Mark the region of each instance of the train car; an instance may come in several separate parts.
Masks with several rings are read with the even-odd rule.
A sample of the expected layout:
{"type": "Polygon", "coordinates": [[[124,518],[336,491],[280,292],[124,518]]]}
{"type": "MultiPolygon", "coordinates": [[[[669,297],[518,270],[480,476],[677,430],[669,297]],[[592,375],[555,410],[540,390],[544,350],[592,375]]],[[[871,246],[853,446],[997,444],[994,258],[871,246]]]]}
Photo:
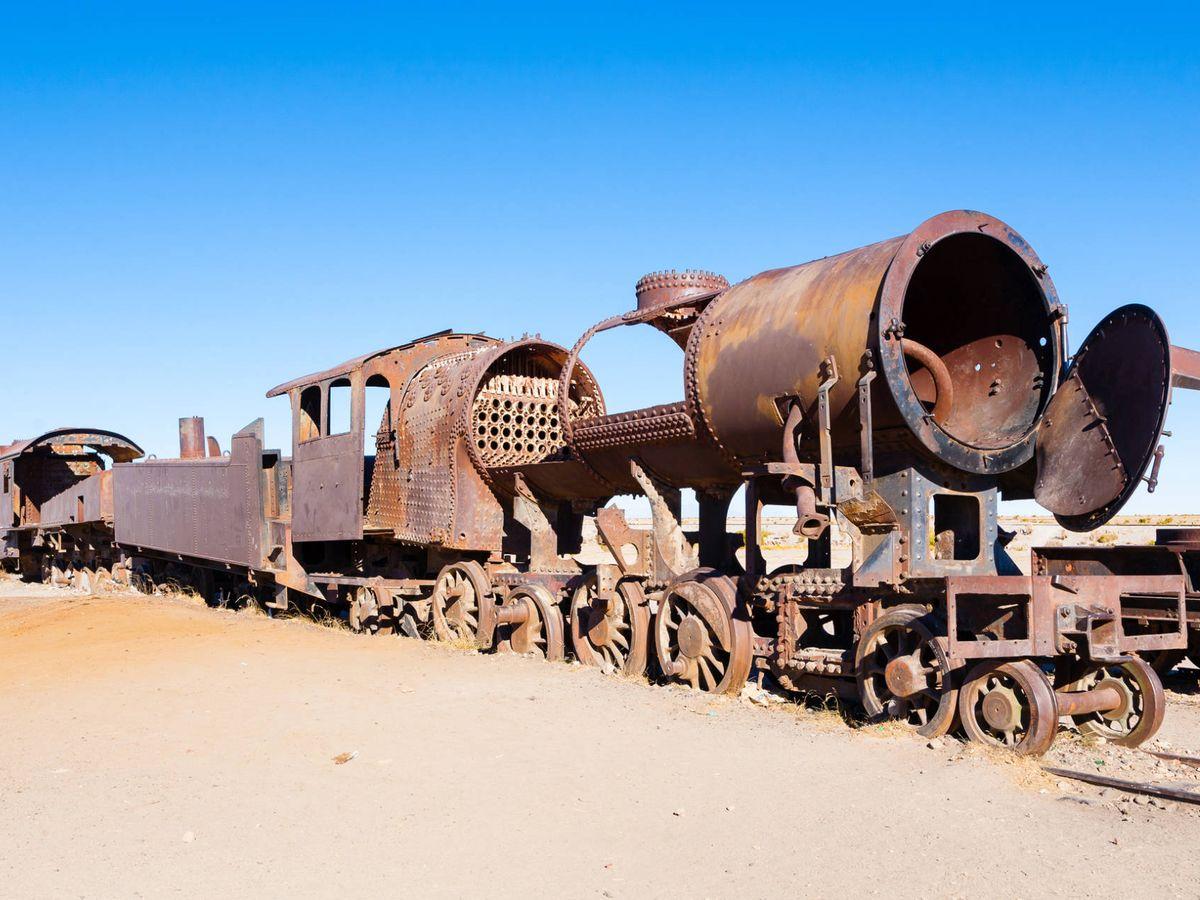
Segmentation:
{"type": "Polygon", "coordinates": [[[60,428],[30,439],[0,447],[0,560],[27,577],[91,590],[112,580],[124,580],[126,570],[111,537],[114,518],[113,465],[141,458],[143,451],[135,442],[119,434],[100,429],[60,428]]]}

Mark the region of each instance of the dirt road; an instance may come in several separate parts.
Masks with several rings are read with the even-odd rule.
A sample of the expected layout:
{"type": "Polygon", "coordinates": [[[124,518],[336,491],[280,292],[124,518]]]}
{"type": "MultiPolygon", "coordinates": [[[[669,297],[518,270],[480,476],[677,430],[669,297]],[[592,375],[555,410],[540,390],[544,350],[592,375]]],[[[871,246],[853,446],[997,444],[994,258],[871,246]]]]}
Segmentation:
{"type": "MultiPolygon", "coordinates": [[[[365,637],[308,623],[210,610],[186,600],[126,596],[84,597],[31,588],[7,582],[0,601],[0,893],[14,897],[239,896],[423,896],[712,897],[823,896],[846,893],[908,897],[1195,896],[1200,871],[1200,806],[1159,809],[1044,777],[1034,765],[999,760],[951,741],[935,749],[889,728],[848,729],[837,716],[777,703],[768,708],[601,676],[581,667],[475,654],[401,638],[365,637]]],[[[1175,746],[1200,750],[1200,705],[1192,698],[1170,713],[1166,733],[1175,746]]]]}

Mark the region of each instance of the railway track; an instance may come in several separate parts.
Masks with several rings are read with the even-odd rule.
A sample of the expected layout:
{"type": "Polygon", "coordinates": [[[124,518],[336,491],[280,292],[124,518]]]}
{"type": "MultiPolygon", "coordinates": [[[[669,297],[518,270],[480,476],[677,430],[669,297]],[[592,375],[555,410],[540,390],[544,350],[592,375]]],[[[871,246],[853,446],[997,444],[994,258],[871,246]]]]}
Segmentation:
{"type": "MultiPolygon", "coordinates": [[[[1101,787],[1109,788],[1129,793],[1169,800],[1177,802],[1200,806],[1200,792],[1129,779],[1124,779],[1092,773],[1056,767],[1043,767],[1043,771],[1060,778],[1066,778],[1101,787]]],[[[1177,762],[1194,769],[1200,769],[1200,757],[1139,748],[1138,752],[1166,761],[1177,762]]]]}

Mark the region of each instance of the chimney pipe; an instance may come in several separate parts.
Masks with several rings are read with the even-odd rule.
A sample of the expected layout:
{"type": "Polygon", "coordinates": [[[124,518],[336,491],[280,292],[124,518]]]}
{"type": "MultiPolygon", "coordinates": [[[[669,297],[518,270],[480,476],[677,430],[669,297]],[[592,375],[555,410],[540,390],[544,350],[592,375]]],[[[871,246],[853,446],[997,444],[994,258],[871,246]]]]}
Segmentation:
{"type": "Polygon", "coordinates": [[[179,419],[180,459],[195,459],[205,457],[206,447],[204,421],[203,417],[194,416],[179,419]]]}

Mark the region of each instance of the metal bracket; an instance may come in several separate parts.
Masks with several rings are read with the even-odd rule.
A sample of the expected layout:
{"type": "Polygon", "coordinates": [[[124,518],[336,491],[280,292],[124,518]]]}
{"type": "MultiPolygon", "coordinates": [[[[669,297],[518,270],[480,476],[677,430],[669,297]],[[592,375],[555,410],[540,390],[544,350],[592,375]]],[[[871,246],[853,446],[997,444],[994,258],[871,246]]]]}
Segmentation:
{"type": "Polygon", "coordinates": [[[1147,485],[1147,493],[1154,493],[1158,485],[1158,478],[1160,469],[1165,453],[1165,446],[1159,445],[1154,454],[1154,461],[1149,477],[1142,476],[1147,485]]]}
{"type": "Polygon", "coordinates": [[[871,384],[877,376],[872,355],[868,351],[862,359],[863,374],[857,383],[858,393],[858,410],[860,434],[860,469],[863,481],[863,491],[867,494],[873,487],[874,474],[873,467],[873,436],[871,394],[871,384]]]}
{"type": "Polygon", "coordinates": [[[831,355],[822,362],[824,376],[818,389],[818,412],[820,455],[820,481],[821,503],[833,504],[833,489],[834,477],[829,393],[840,380],[835,357],[831,355]]]}
{"type": "Polygon", "coordinates": [[[578,566],[572,559],[560,557],[557,552],[558,542],[555,529],[521,473],[514,473],[513,518],[530,531],[530,569],[535,572],[555,572],[578,571],[578,566]]]}
{"type": "MultiPolygon", "coordinates": [[[[623,575],[646,577],[652,576],[651,563],[653,538],[651,533],[641,529],[633,529],[628,525],[624,512],[616,507],[604,507],[596,512],[595,520],[597,532],[599,537],[615,561],[616,566],[623,575]],[[636,554],[636,558],[627,558],[623,548],[631,544],[636,554]]],[[[597,567],[598,575],[605,566],[597,567]]],[[[603,588],[603,577],[598,587],[603,588]]]]}
{"type": "Polygon", "coordinates": [[[668,574],[672,577],[699,566],[698,556],[688,541],[677,519],[678,502],[678,492],[668,487],[656,484],[654,480],[634,458],[630,460],[631,473],[650,502],[652,517],[656,562],[656,568],[662,567],[664,571],[656,574],[668,574]],[[670,499],[665,495],[669,492],[674,492],[670,499]]]}

